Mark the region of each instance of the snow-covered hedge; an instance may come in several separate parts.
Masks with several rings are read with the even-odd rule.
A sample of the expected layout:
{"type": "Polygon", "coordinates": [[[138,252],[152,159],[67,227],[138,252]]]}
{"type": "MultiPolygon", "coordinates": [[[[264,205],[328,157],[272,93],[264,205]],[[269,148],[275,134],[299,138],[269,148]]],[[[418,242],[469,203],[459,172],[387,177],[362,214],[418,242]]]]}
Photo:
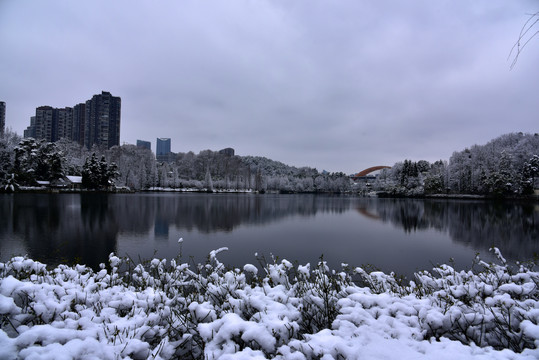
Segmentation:
{"type": "Polygon", "coordinates": [[[110,254],[109,265],[96,272],[85,266],[62,266],[48,270],[45,265],[24,257],[16,257],[0,265],[0,358],[56,359],[87,358],[112,359],[180,358],[235,359],[251,358],[310,359],[355,359],[359,358],[412,359],[431,359],[477,358],[492,359],[539,358],[539,331],[538,274],[531,263],[512,270],[498,252],[501,264],[486,264],[478,259],[474,271],[457,271],[447,265],[416,274],[416,281],[405,283],[392,275],[344,266],[342,272],[331,271],[322,260],[316,267],[295,265],[283,259],[260,267],[248,264],[241,269],[228,270],[216,257],[221,249],[211,253],[207,262],[193,267],[178,262],[154,259],[143,266],[110,254]]]}

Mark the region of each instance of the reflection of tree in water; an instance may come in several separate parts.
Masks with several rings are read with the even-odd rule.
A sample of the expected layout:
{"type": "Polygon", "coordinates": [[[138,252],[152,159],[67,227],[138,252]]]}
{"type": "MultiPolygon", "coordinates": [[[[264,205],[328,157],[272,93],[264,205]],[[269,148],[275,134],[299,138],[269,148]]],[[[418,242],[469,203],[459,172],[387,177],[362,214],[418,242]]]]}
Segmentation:
{"type": "Polygon", "coordinates": [[[539,252],[539,210],[532,204],[507,202],[439,200],[395,199],[380,199],[375,201],[367,202],[364,207],[369,208],[371,213],[376,212],[382,220],[403,228],[407,232],[425,230],[433,228],[439,231],[447,231],[453,241],[470,245],[479,251],[484,252],[493,246],[500,248],[505,257],[516,259],[528,259],[539,252]]]}
{"type": "Polygon", "coordinates": [[[471,244],[475,247],[486,249],[495,246],[501,249],[504,255],[516,259],[524,259],[532,257],[539,252],[539,212],[534,210],[533,205],[525,204],[494,203],[494,204],[479,203],[474,206],[464,206],[459,202],[451,207],[451,219],[457,222],[461,221],[466,225],[462,227],[452,226],[448,229],[451,237],[457,241],[471,244]]]}
{"type": "Polygon", "coordinates": [[[350,207],[350,199],[341,197],[333,197],[310,195],[287,195],[283,196],[263,195],[214,194],[210,195],[194,194],[152,194],[135,196],[129,195],[115,195],[109,199],[112,210],[117,213],[117,220],[121,232],[139,232],[149,231],[154,224],[158,224],[162,228],[168,228],[168,224],[173,224],[178,228],[190,230],[195,229],[204,233],[208,233],[220,231],[229,232],[244,223],[255,225],[260,225],[273,222],[292,215],[307,216],[314,216],[318,212],[332,212],[341,213],[347,211],[350,207]]]}
{"type": "Polygon", "coordinates": [[[115,251],[118,232],[137,234],[149,233],[152,227],[157,238],[166,239],[171,224],[180,229],[196,230],[206,233],[231,231],[242,224],[252,224],[259,225],[280,220],[292,215],[313,216],[318,212],[343,212],[349,210],[350,202],[347,198],[309,195],[295,195],[277,196],[269,195],[207,194],[107,194],[93,193],[71,194],[50,194],[21,193],[13,195],[2,195],[4,201],[0,205],[0,235],[5,234],[7,238],[18,237],[24,240],[29,256],[37,260],[53,265],[61,263],[84,263],[96,269],[101,262],[106,262],[110,253],[115,251]]]}
{"type": "Polygon", "coordinates": [[[97,268],[100,262],[106,261],[109,253],[115,251],[117,230],[114,219],[108,215],[106,199],[95,194],[87,195],[62,195],[40,194],[19,194],[13,197],[11,212],[5,213],[12,223],[11,232],[25,240],[30,257],[51,265],[78,262],[97,268]]]}
{"type": "Polygon", "coordinates": [[[80,246],[83,252],[93,262],[84,261],[82,262],[95,267],[100,262],[106,262],[110,253],[116,251],[116,243],[119,230],[116,214],[111,213],[109,203],[110,195],[106,194],[81,194],[81,212],[82,226],[77,229],[82,232],[79,235],[80,246]],[[99,261],[95,259],[103,259],[99,261]]]}

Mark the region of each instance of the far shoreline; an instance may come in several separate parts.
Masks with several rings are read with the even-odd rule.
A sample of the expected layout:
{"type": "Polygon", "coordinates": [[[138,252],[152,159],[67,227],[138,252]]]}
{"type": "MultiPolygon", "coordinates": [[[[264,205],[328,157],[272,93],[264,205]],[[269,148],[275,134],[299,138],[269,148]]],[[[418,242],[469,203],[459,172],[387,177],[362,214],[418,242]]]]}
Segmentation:
{"type": "Polygon", "coordinates": [[[461,200],[513,201],[535,202],[539,202],[539,194],[535,193],[530,195],[504,196],[499,196],[475,194],[419,194],[415,195],[391,194],[381,191],[377,192],[365,193],[347,191],[345,192],[315,192],[271,191],[258,191],[250,189],[223,189],[213,190],[189,188],[162,188],[158,187],[141,190],[135,190],[125,187],[120,187],[113,189],[96,189],[58,188],[36,187],[21,187],[14,191],[1,191],[0,194],[30,193],[41,194],[51,194],[78,193],[82,194],[95,193],[125,194],[146,193],[185,193],[208,194],[257,194],[262,195],[266,194],[297,195],[343,195],[368,198],[417,199],[461,200]]]}

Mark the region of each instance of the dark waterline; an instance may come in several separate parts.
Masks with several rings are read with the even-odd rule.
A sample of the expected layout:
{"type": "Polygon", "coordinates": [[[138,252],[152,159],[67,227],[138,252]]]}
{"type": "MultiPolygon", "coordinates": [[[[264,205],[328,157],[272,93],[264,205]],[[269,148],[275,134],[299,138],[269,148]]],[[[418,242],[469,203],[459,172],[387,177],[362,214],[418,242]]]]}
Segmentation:
{"type": "Polygon", "coordinates": [[[499,247],[506,258],[513,260],[528,260],[539,252],[539,206],[532,204],[500,203],[480,201],[396,199],[384,199],[313,195],[197,194],[141,193],[137,194],[0,194],[0,260],[5,261],[14,255],[27,254],[33,258],[51,265],[62,263],[83,263],[96,268],[113,252],[121,256],[128,255],[136,261],[156,256],[171,259],[181,252],[183,261],[202,262],[211,250],[227,246],[229,250],[218,257],[226,264],[240,267],[247,263],[257,263],[256,253],[270,260],[272,255],[301,263],[316,263],[321,255],[335,269],[343,262],[355,267],[370,264],[386,272],[392,271],[409,276],[416,270],[430,269],[433,264],[446,263],[453,257],[456,268],[468,268],[477,251],[488,261],[494,260],[487,250],[492,246],[499,247]],[[180,237],[185,241],[181,244],[177,243],[180,237]]]}

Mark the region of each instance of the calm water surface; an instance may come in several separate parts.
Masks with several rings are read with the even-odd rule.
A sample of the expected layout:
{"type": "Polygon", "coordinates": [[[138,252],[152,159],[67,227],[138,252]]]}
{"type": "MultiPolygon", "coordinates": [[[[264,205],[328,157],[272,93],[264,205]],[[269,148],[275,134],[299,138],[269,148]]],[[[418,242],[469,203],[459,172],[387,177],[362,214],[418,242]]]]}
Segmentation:
{"type": "Polygon", "coordinates": [[[230,250],[220,254],[220,259],[229,265],[242,266],[246,263],[257,263],[256,253],[269,259],[272,255],[301,263],[316,263],[322,254],[333,268],[339,268],[342,262],[355,266],[371,264],[384,271],[392,271],[409,276],[416,270],[430,269],[432,264],[443,263],[453,258],[457,268],[468,268],[477,251],[488,261],[493,260],[487,249],[496,245],[508,259],[517,260],[529,259],[539,252],[539,206],[532,204],[500,203],[480,201],[393,199],[362,198],[342,196],[302,195],[206,194],[141,193],[137,194],[0,194],[0,260],[5,261],[14,255],[27,254],[32,258],[51,264],[81,262],[94,267],[107,260],[109,253],[114,252],[121,256],[128,255],[135,260],[156,257],[172,258],[181,253],[183,261],[203,261],[211,250],[226,247],[230,250]],[[180,237],[185,241],[181,244],[177,243],[180,237]]]}

